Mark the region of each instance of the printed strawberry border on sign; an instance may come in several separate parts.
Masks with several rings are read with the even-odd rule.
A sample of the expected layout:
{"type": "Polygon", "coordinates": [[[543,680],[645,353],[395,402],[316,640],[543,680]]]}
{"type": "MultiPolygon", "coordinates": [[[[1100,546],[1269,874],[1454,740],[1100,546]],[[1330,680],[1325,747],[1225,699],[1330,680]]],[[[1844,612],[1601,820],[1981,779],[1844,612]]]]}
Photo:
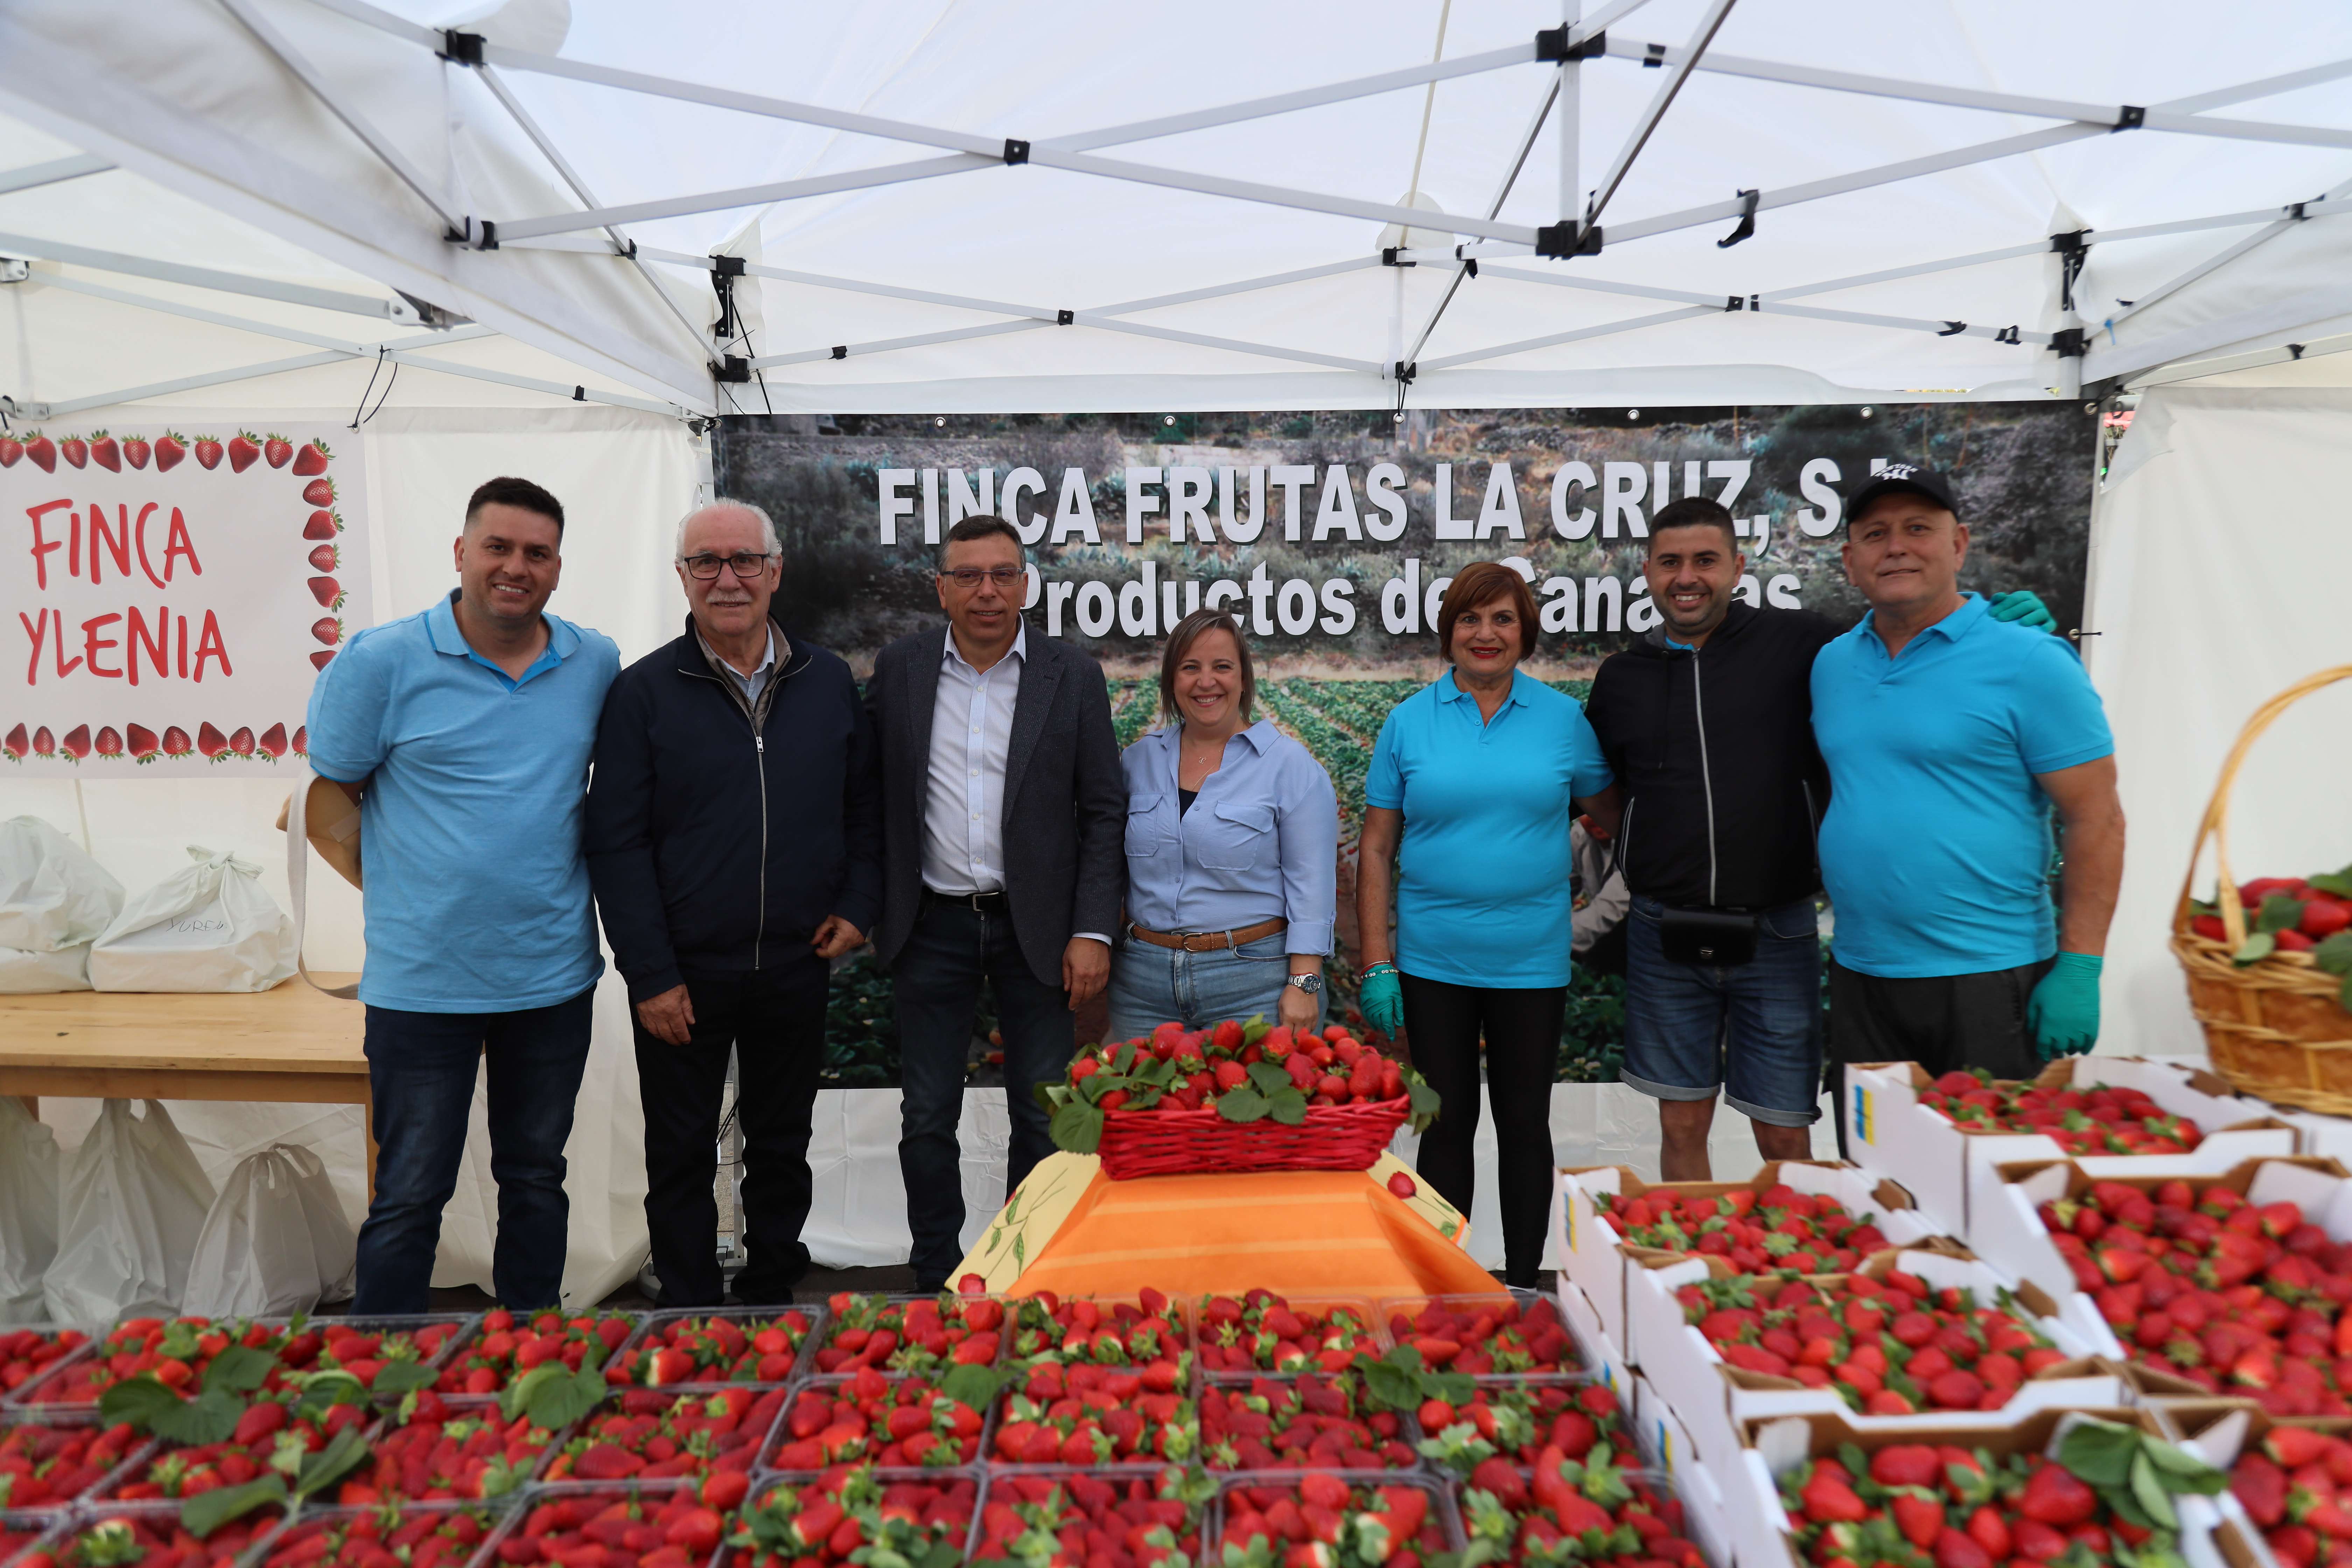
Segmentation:
{"type": "MultiPolygon", "coordinates": [[[[299,444],[280,433],[259,434],[239,426],[226,440],[209,433],[191,437],[171,428],[152,438],[142,434],[117,435],[104,428],[58,437],[37,427],[0,432],[0,472],[26,463],[47,474],[94,468],[119,474],[126,468],[168,474],[193,458],[199,470],[243,474],[258,464],[303,482],[296,499],[307,516],[299,531],[310,595],[325,613],[309,626],[310,637],[322,647],[308,656],[314,670],[322,670],[339,653],[348,633],[340,613],[349,598],[341,538],[347,528],[339,509],[334,453],[322,435],[299,444]]],[[[279,716],[259,728],[245,722],[226,731],[209,716],[184,722],[77,724],[59,735],[53,724],[15,721],[0,738],[0,758],[17,765],[29,761],[131,760],[140,764],[202,756],[212,763],[255,760],[273,763],[289,753],[307,758],[308,728],[297,714],[291,727],[279,716]]],[[[200,643],[197,652],[200,668],[206,650],[200,643]]],[[[94,527],[90,552],[99,551],[94,527]]]]}

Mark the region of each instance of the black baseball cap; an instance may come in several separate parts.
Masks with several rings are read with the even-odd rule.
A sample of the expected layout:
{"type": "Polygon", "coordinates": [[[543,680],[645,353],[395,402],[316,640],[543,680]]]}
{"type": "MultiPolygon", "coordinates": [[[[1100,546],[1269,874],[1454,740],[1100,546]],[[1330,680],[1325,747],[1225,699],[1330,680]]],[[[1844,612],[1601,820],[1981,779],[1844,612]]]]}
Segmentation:
{"type": "Polygon", "coordinates": [[[1923,496],[1957,516],[1959,510],[1950,482],[1945,476],[1918,465],[1895,461],[1869,477],[1846,502],[1845,514],[1849,521],[1862,514],[1875,500],[1890,494],[1910,493],[1923,496]]]}

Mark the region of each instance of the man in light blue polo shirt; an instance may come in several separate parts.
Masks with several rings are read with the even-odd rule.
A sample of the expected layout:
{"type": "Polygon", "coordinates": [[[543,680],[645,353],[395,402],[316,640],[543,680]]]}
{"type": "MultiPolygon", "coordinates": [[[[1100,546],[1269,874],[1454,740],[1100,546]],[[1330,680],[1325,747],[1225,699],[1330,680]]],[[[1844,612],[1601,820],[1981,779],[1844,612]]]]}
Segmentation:
{"type": "Polygon", "coordinates": [[[1854,629],[1824,647],[1811,668],[1812,724],[1833,786],[1820,840],[1822,870],[1836,912],[1831,979],[1831,1050],[1840,1063],[1916,1060],[1933,1074],[1979,1066],[2002,1078],[2032,1078],[2042,1060],[2091,1049],[2098,1035],[2101,957],[2121,875],[2124,832],[2111,737],[2098,697],[2068,643],[1990,616],[1985,600],[1957,586],[1969,540],[1946,479],[1920,468],[1893,465],[1853,497],[1843,555],[1849,577],[1874,607],[1854,629]],[[2047,879],[2052,805],[2063,824],[2063,930],[2053,912],[2047,879]]]}
{"type": "Polygon", "coordinates": [[[592,991],[602,970],[581,843],[583,793],[604,699],[620,667],[612,640],[542,612],[560,578],[563,509],[543,488],[521,479],[496,478],[474,491],[455,552],[460,588],[425,611],[357,633],[317,679],[308,713],[311,765],[362,803],[366,959],[361,984],[378,1154],[375,1195],[359,1238],[355,1314],[425,1311],[443,1208],[455,1191],[478,1060],[487,1059],[488,1129],[499,1193],[493,1284],[502,1303],[525,1310],[558,1304],[568,1238],[564,1149],[589,1048],[592,991]]]}

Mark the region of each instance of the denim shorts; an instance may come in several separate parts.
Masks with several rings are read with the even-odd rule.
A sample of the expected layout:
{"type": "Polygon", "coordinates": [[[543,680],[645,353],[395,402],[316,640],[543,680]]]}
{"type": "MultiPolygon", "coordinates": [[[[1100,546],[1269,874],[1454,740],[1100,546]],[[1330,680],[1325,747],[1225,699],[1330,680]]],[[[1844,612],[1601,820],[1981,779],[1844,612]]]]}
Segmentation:
{"type": "Polygon", "coordinates": [[[1820,1117],[1823,1026],[1820,995],[1822,975],[1816,912],[1811,898],[1760,913],[1756,956],[1737,968],[1680,964],[1665,958],[1660,932],[1665,908],[1658,900],[1636,895],[1628,919],[1624,1082],[1654,1099],[1682,1100],[1712,1099],[1721,1088],[1729,1105],[1760,1122],[1781,1126],[1808,1126],[1820,1117]]]}
{"type": "Polygon", "coordinates": [[[1285,933],[1276,933],[1234,948],[1192,952],[1163,948],[1126,936],[1115,952],[1108,991],[1108,1015],[1106,1038],[1115,1041],[1149,1035],[1158,1024],[1175,1019],[1190,1029],[1208,1026],[1229,1017],[1245,1022],[1260,1015],[1274,1025],[1289,971],[1285,933]]]}

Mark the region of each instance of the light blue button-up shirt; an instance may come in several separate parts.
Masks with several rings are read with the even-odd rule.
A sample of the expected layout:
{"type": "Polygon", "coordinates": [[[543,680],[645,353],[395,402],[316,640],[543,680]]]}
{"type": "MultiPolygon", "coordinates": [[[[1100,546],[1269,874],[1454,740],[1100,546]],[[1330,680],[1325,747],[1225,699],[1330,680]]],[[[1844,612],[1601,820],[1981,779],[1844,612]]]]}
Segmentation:
{"type": "Polygon", "coordinates": [[[1332,948],[1339,827],[1335,791],[1327,772],[1299,742],[1281,733],[1270,721],[1260,721],[1229,739],[1220,768],[1205,779],[1190,811],[1182,811],[1179,791],[1180,726],[1149,731],[1128,748],[1120,759],[1129,799],[1126,836],[1129,920],[1148,930],[1170,932],[1231,931],[1278,917],[1287,920],[1286,952],[1328,956],[1332,948]]]}
{"type": "Polygon", "coordinates": [[[454,619],[454,594],[424,612],[358,632],[316,679],[308,711],[309,755],[322,777],[367,781],[362,826],[366,956],[359,999],[378,1006],[419,1012],[489,1013],[551,1005],[584,991],[602,973],[581,837],[584,792],[604,698],[620,668],[617,647],[604,636],[547,614],[548,645],[519,680],[470,648],[454,619]]]}

